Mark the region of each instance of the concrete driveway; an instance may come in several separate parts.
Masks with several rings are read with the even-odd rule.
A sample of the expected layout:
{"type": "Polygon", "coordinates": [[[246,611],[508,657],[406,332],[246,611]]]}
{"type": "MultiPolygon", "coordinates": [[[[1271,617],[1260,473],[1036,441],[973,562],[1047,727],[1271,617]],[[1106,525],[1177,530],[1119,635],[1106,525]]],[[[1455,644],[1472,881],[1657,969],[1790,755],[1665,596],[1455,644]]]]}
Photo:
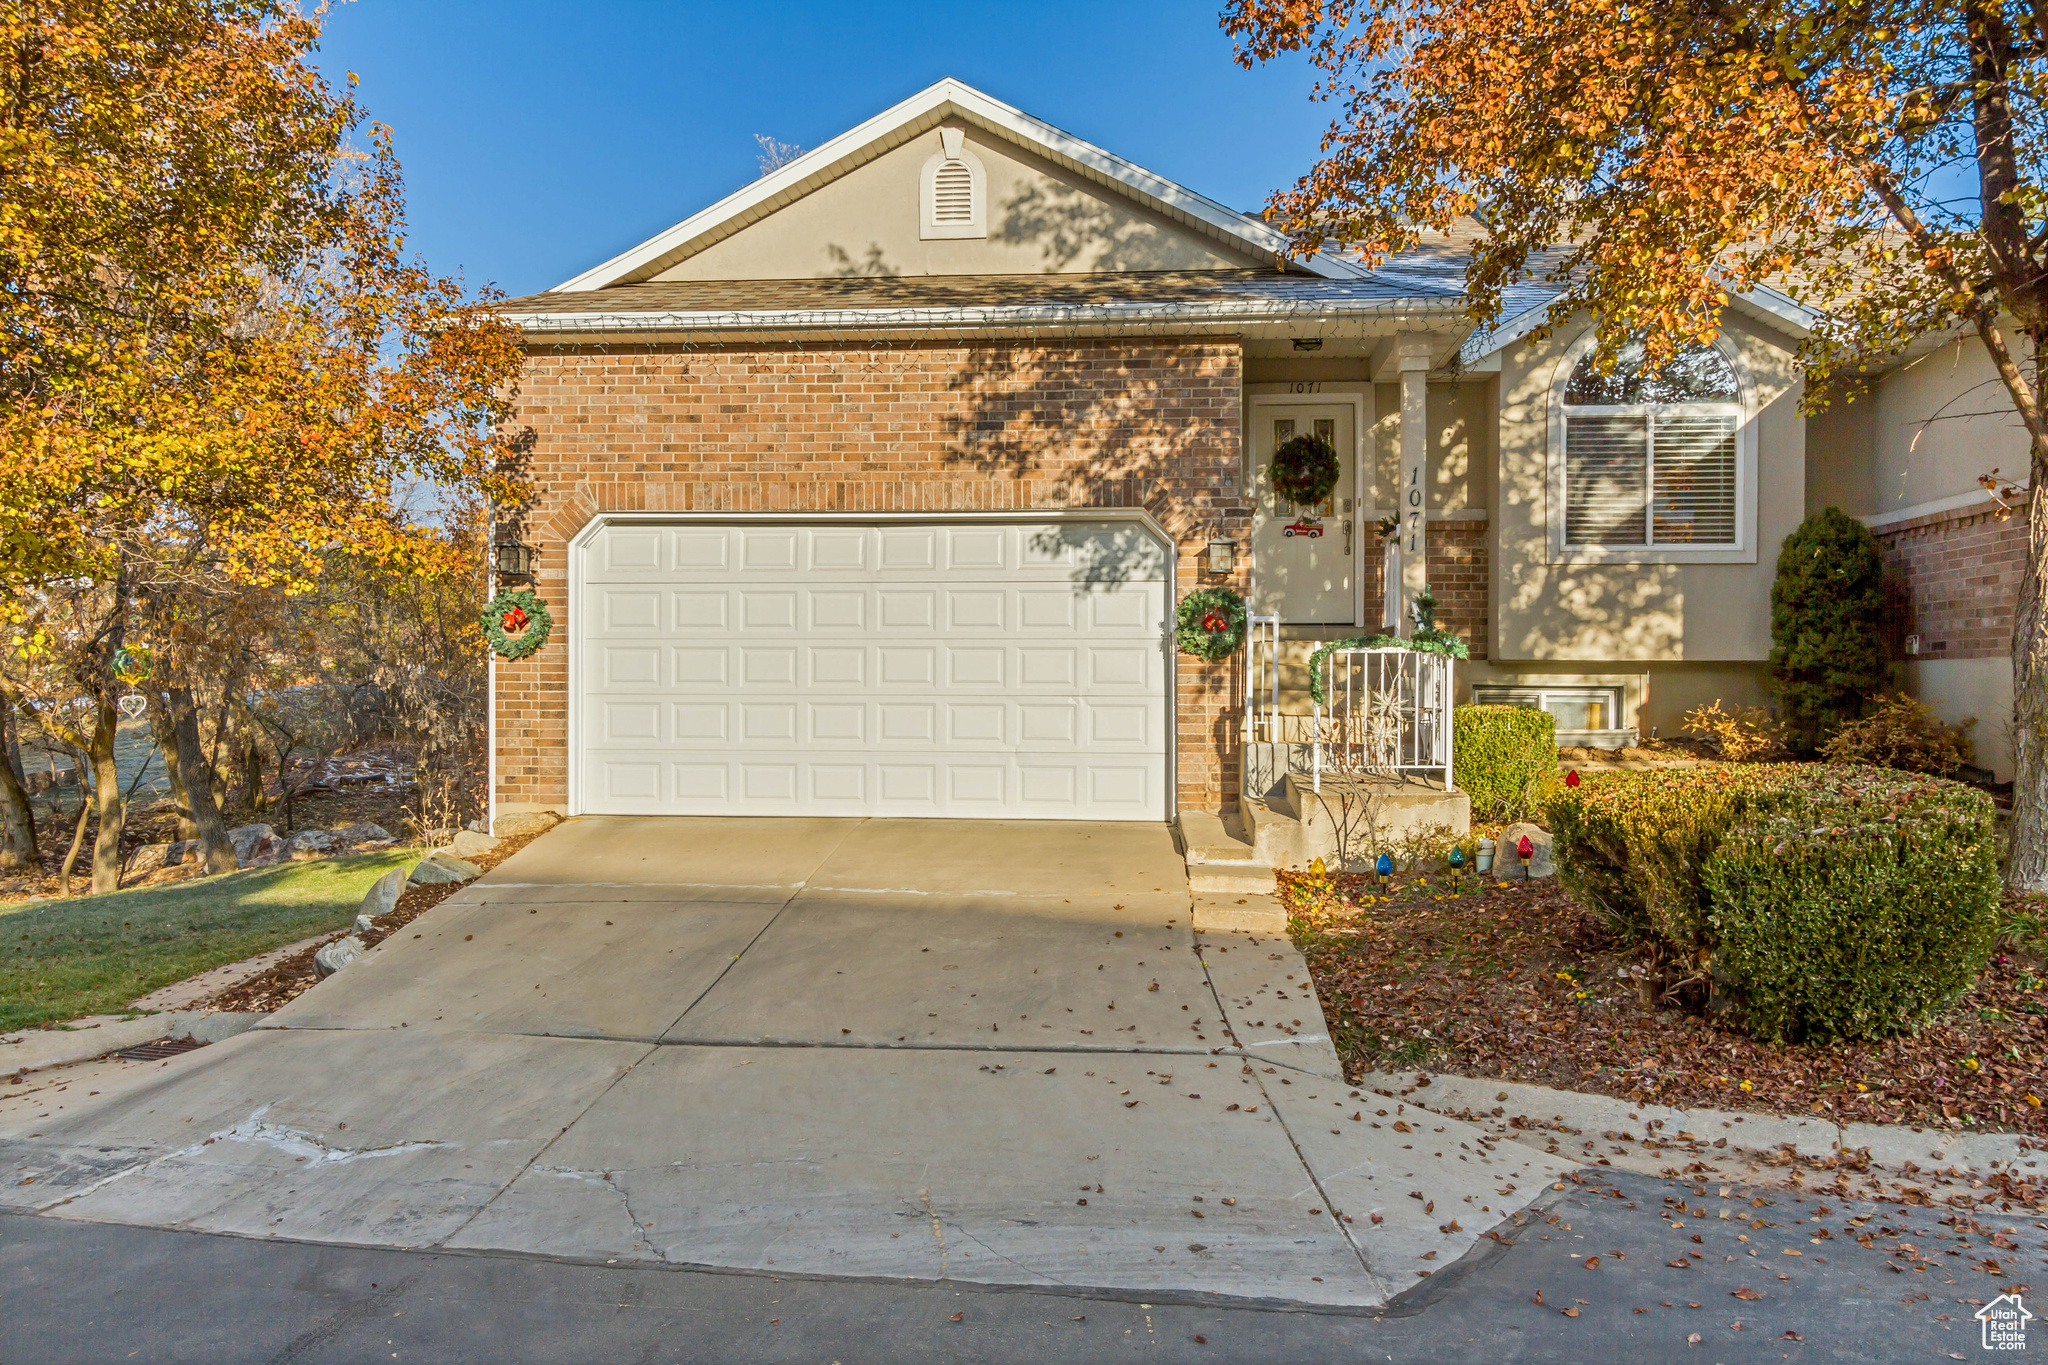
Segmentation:
{"type": "Polygon", "coordinates": [[[601,1262],[1206,1295],[1362,1307],[1386,1303],[1459,1261],[1480,1234],[1551,1186],[1567,1163],[1343,1083],[1302,960],[1284,940],[1192,933],[1185,870],[1162,826],[1001,822],[583,818],[553,831],[252,1031],[48,1114],[0,1115],[5,1207],[51,1216],[379,1246],[510,1251],[601,1262]]]}

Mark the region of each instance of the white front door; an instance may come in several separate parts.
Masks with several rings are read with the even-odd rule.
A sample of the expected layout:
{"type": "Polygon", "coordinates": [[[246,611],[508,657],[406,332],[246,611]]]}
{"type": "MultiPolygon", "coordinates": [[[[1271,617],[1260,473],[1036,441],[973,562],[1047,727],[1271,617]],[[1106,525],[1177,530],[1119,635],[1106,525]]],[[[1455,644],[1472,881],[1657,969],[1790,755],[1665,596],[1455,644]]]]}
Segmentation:
{"type": "Polygon", "coordinates": [[[1358,611],[1356,587],[1356,410],[1351,404],[1254,404],[1253,435],[1255,494],[1253,541],[1255,564],[1252,609],[1261,614],[1278,614],[1285,624],[1355,624],[1358,611]],[[1292,436],[1314,433],[1332,444],[1339,456],[1340,474],[1334,491],[1323,503],[1303,508],[1281,500],[1271,486],[1269,467],[1273,451],[1292,436]]]}
{"type": "Polygon", "coordinates": [[[573,717],[578,812],[608,814],[852,815],[1161,820],[1167,818],[1169,549],[1136,520],[863,522],[819,518],[784,522],[608,524],[581,548],[573,717]]]}

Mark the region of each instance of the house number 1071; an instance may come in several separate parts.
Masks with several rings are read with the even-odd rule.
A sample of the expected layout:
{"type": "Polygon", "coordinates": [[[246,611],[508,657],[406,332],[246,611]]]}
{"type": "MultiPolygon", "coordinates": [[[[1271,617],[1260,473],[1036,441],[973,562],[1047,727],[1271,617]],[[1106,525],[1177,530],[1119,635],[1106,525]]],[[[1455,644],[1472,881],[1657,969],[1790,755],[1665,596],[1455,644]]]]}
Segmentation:
{"type": "Polygon", "coordinates": [[[1288,386],[1288,392],[1295,393],[1319,393],[1323,391],[1323,381],[1291,381],[1288,386]]]}

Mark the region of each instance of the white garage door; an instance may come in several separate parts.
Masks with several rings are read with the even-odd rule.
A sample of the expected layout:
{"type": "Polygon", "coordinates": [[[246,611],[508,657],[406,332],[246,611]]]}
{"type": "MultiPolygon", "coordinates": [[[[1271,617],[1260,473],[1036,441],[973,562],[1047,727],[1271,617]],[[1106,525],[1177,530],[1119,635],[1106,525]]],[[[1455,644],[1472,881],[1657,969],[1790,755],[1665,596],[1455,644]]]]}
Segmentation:
{"type": "Polygon", "coordinates": [[[596,813],[831,815],[1159,819],[1166,818],[1168,552],[1152,531],[1131,522],[615,524],[601,528],[581,551],[579,665],[573,700],[579,810],[596,813]]]}

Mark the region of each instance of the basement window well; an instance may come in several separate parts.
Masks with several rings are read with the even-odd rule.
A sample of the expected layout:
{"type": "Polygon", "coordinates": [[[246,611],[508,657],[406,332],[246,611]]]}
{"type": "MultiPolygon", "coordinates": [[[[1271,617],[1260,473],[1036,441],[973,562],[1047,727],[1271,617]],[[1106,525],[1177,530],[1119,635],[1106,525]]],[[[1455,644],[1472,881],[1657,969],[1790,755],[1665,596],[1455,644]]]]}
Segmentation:
{"type": "Polygon", "coordinates": [[[1562,747],[1620,748],[1637,742],[1636,731],[1622,727],[1621,688],[1604,686],[1535,687],[1527,686],[1474,686],[1473,695],[1474,704],[1523,706],[1548,712],[1555,719],[1557,743],[1562,747]]]}

